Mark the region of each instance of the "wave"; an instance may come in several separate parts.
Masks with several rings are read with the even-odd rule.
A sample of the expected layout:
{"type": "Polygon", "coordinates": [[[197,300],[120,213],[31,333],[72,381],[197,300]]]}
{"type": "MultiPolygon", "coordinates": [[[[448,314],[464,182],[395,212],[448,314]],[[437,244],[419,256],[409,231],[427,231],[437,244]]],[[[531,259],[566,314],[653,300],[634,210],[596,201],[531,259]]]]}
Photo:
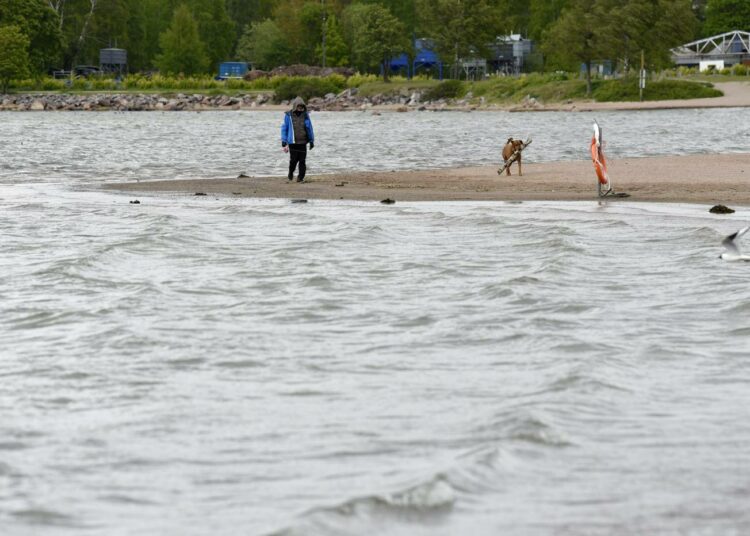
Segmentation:
{"type": "Polygon", "coordinates": [[[269,534],[268,536],[296,536],[317,534],[334,536],[339,535],[388,533],[388,528],[395,528],[401,524],[432,524],[450,514],[456,499],[456,492],[443,475],[438,475],[426,482],[398,491],[355,498],[331,507],[314,508],[301,515],[301,521],[294,525],[269,534]],[[380,531],[375,529],[380,526],[380,531]]]}

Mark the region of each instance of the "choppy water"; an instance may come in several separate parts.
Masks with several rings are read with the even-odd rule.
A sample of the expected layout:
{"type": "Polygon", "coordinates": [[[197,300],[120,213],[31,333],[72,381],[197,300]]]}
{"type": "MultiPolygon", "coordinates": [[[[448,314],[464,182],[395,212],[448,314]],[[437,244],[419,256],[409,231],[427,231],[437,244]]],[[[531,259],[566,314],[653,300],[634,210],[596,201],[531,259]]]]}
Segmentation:
{"type": "MultiPolygon", "coordinates": [[[[743,534],[750,532],[750,362],[748,266],[719,262],[720,239],[749,221],[750,209],[725,217],[710,216],[702,206],[619,203],[402,203],[388,207],[370,203],[317,201],[302,205],[270,200],[141,196],[142,205],[129,205],[129,196],[92,189],[102,178],[232,175],[239,166],[222,158],[236,153],[246,169],[275,174],[283,162],[252,128],[229,130],[232,121],[262,123],[275,133],[277,118],[262,114],[3,114],[0,211],[0,530],[4,534],[488,535],[743,534]],[[192,152],[183,136],[206,143],[192,152]]],[[[407,167],[410,161],[450,165],[491,158],[460,134],[452,157],[413,133],[473,132],[480,123],[530,121],[557,143],[544,157],[576,157],[578,145],[555,136],[566,122],[588,136],[588,118],[580,114],[422,114],[395,130],[406,115],[373,117],[367,135],[413,152],[411,158],[382,154],[366,143],[369,153],[335,152],[351,141],[353,115],[321,115],[319,165],[407,167]]],[[[627,145],[615,125],[670,123],[710,120],[703,112],[642,112],[607,115],[611,153],[627,145]]],[[[748,151],[747,124],[737,111],[716,111],[725,123],[705,126],[712,136],[735,140],[734,151],[748,151]]],[[[691,152],[680,140],[691,122],[667,129],[667,152],[691,152]]]]}
{"type": "MultiPolygon", "coordinates": [[[[523,155],[530,162],[589,159],[588,145],[594,117],[602,124],[609,158],[750,151],[750,108],[629,112],[565,113],[395,113],[373,116],[368,113],[313,113],[317,144],[309,159],[309,173],[498,164],[501,148],[508,136],[533,137],[534,143],[523,155]]],[[[4,112],[0,117],[0,181],[45,180],[83,181],[225,177],[234,177],[241,171],[251,175],[285,175],[288,158],[280,151],[279,134],[282,115],[278,112],[136,113],[107,112],[53,113],[4,112]]]]}

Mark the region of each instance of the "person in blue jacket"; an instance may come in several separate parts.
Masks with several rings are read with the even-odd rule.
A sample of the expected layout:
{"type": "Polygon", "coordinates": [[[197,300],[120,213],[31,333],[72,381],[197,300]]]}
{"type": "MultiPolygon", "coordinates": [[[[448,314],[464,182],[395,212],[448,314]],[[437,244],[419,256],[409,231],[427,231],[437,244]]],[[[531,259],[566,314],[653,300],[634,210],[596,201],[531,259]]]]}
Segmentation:
{"type": "Polygon", "coordinates": [[[283,151],[290,153],[290,159],[288,175],[288,180],[292,182],[295,169],[299,164],[299,170],[297,182],[304,182],[306,171],[307,143],[312,151],[314,147],[314,134],[312,125],[305,102],[300,96],[293,100],[291,110],[285,113],[284,120],[281,130],[281,140],[283,151]]]}

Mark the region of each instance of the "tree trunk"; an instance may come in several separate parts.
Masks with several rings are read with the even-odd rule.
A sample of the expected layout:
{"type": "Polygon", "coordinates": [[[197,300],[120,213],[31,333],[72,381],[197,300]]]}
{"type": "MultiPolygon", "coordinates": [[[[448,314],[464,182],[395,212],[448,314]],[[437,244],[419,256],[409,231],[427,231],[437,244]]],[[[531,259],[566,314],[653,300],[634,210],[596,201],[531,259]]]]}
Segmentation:
{"type": "Polygon", "coordinates": [[[48,5],[58,14],[59,18],[59,28],[62,33],[63,28],[64,18],[65,0],[48,0],[48,5]]]}
{"type": "Polygon", "coordinates": [[[592,85],[591,82],[591,60],[586,60],[586,96],[589,97],[591,96],[592,85]]]}
{"type": "Polygon", "coordinates": [[[75,48],[72,61],[71,70],[71,76],[77,61],[79,53],[85,39],[87,30],[91,19],[95,11],[98,0],[89,0],[91,6],[90,10],[84,19],[84,23],[80,34],[77,42],[75,48]]]}
{"type": "Polygon", "coordinates": [[[385,54],[383,60],[383,81],[385,82],[389,82],[390,60],[390,59],[387,54],[385,54]]]}

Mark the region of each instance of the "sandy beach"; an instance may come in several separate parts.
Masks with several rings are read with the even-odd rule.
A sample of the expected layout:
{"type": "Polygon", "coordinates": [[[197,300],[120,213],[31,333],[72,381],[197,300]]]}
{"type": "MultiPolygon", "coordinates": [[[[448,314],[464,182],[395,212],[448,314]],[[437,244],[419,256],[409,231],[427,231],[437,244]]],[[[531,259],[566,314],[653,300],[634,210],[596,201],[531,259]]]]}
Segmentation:
{"type": "MultiPolygon", "coordinates": [[[[132,192],[154,193],[159,192],[183,195],[205,194],[262,198],[353,200],[379,201],[388,198],[396,201],[525,200],[591,200],[597,198],[595,175],[590,161],[569,161],[550,163],[524,163],[523,176],[519,177],[515,165],[512,176],[498,176],[496,167],[476,167],[389,172],[360,172],[309,176],[304,184],[290,183],[284,178],[252,177],[193,180],[172,180],[106,184],[104,188],[132,192]]],[[[610,160],[609,169],[615,191],[630,193],[629,201],[676,202],[736,205],[750,205],[750,154],[740,154],[675,156],[610,160]]]]}

